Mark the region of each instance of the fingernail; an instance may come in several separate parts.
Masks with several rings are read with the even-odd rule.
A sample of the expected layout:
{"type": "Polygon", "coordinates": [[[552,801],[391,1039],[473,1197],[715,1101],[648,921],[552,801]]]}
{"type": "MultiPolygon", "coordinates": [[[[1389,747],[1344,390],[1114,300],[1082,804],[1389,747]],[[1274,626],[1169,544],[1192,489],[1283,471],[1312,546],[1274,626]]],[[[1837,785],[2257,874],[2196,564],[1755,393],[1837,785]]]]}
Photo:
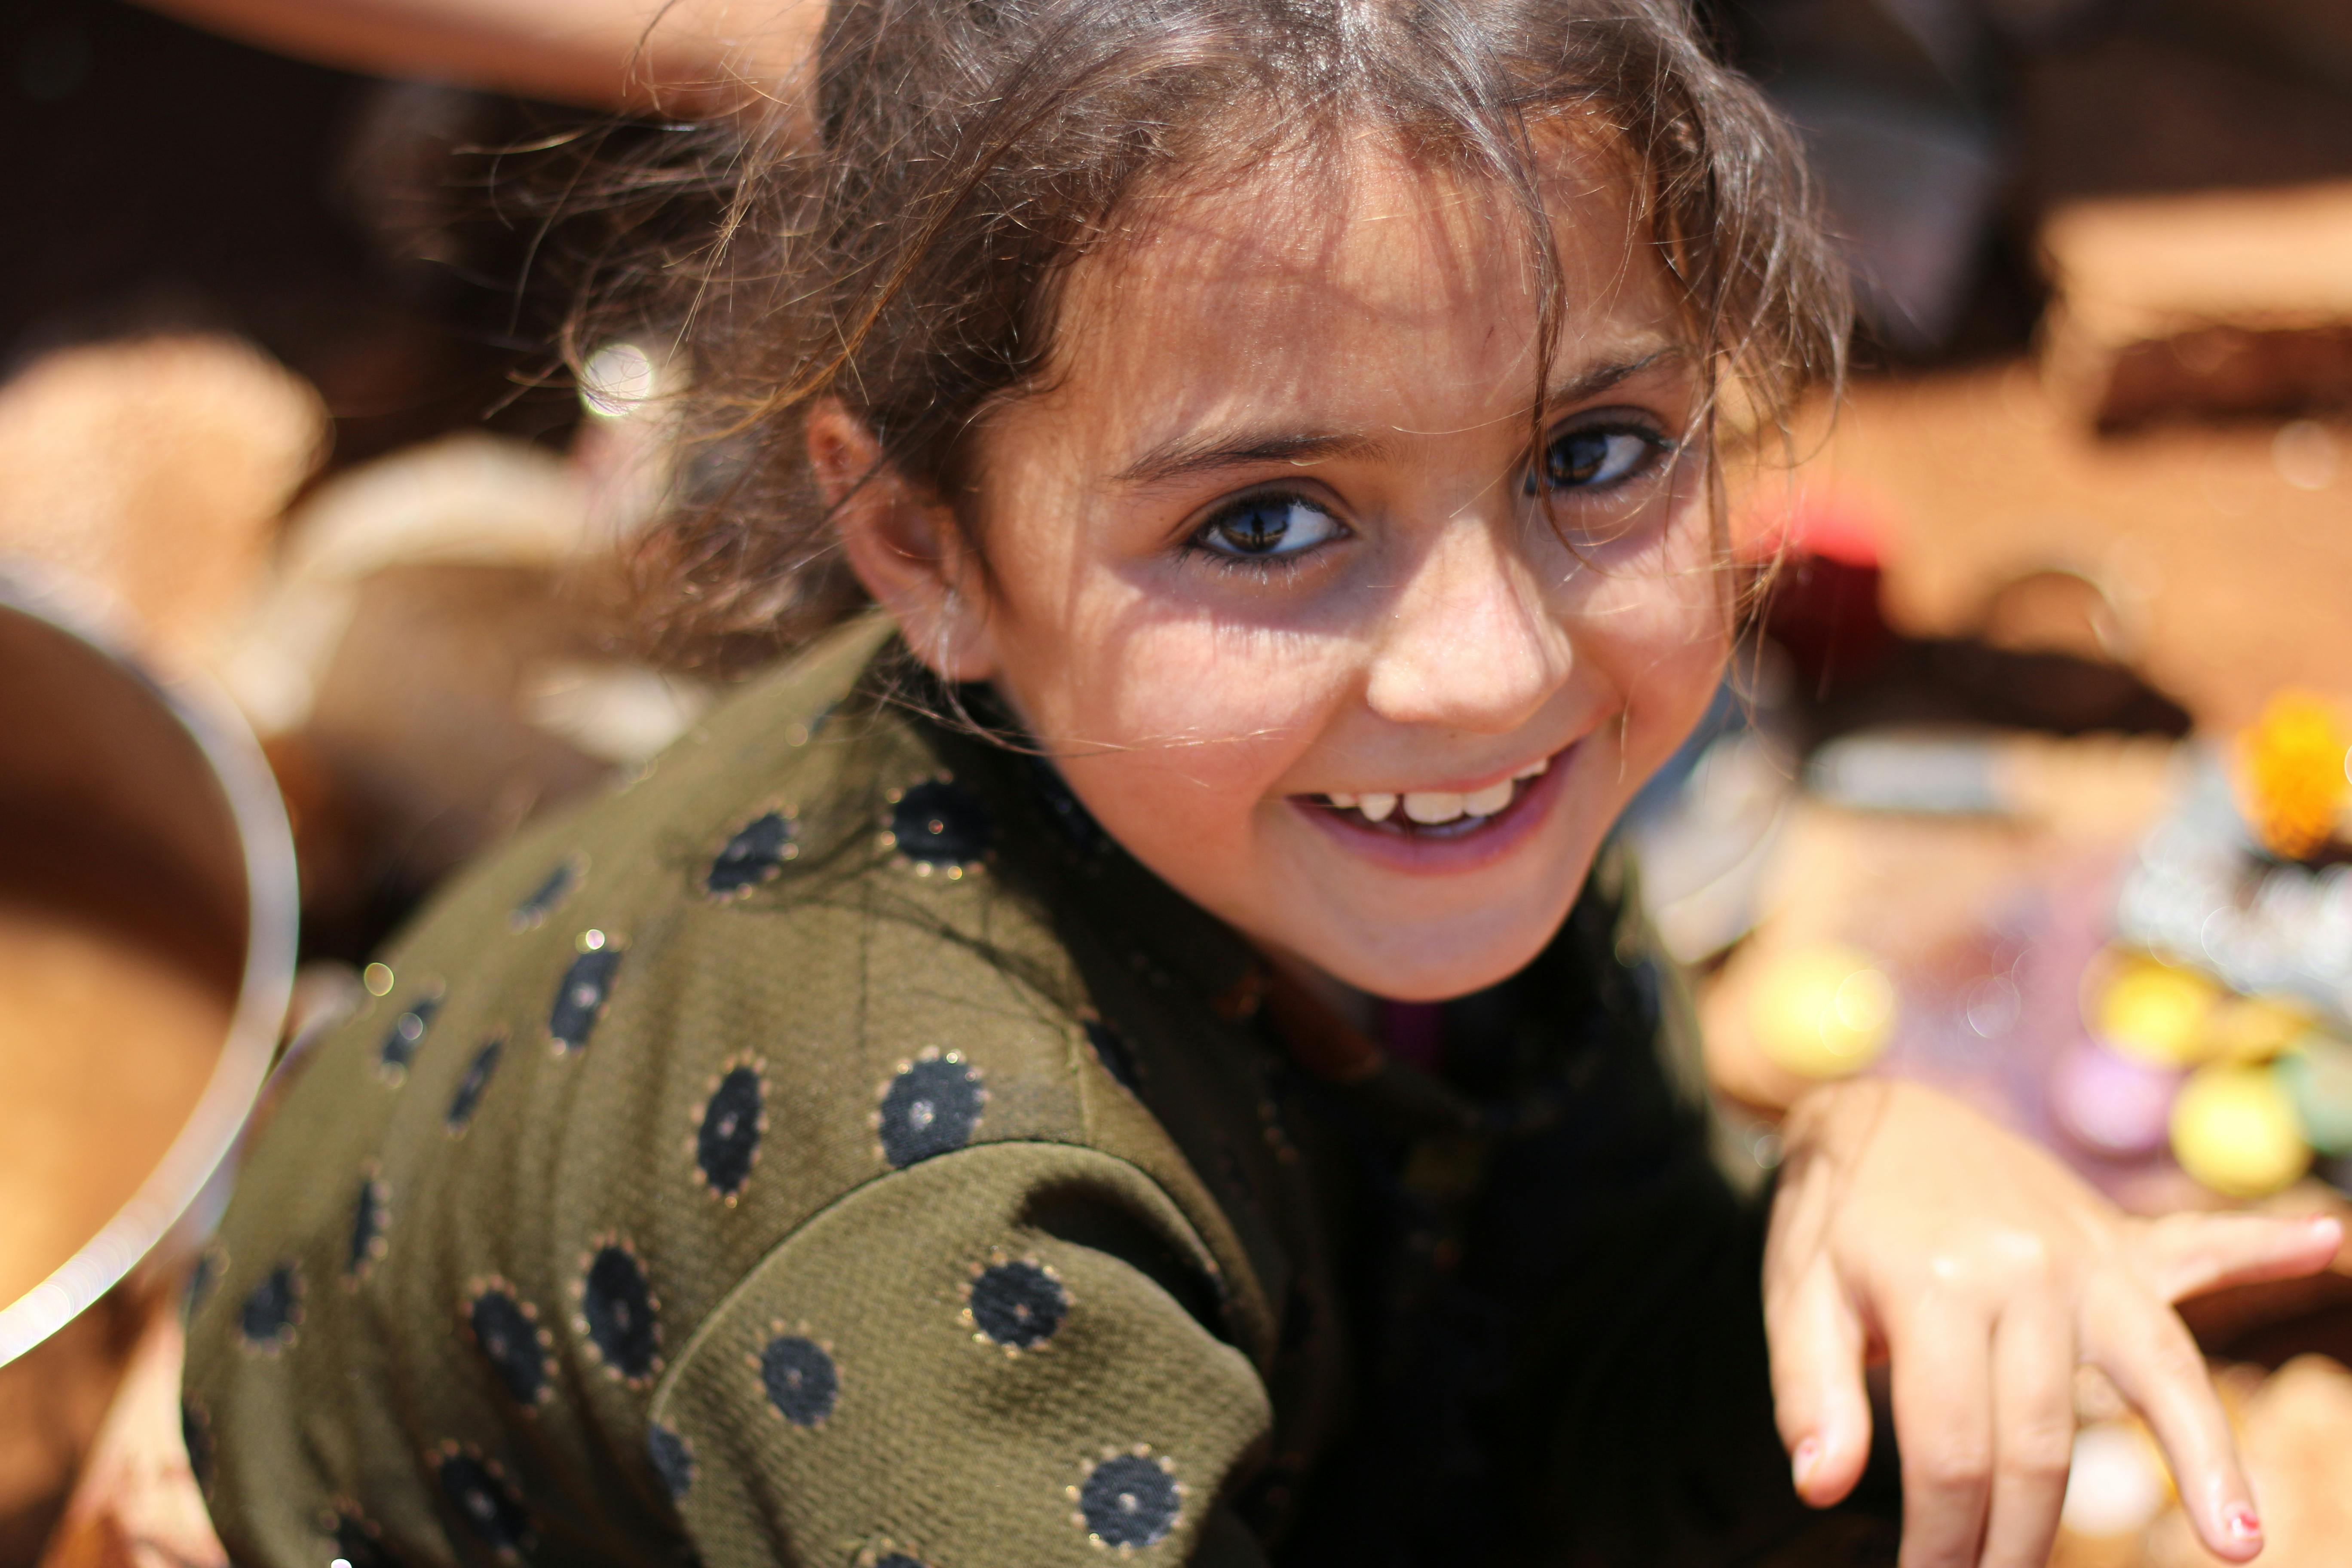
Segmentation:
{"type": "Polygon", "coordinates": [[[1821,1458],[1821,1445],[1816,1438],[1809,1436],[1799,1443],[1792,1455],[1792,1468],[1795,1484],[1801,1489],[1806,1486],[1821,1458]]]}
{"type": "Polygon", "coordinates": [[[2258,1517],[2251,1507],[2241,1504],[2232,1506],[2224,1511],[2223,1521],[2226,1533],[2234,1541],[2257,1543],[2262,1538],[2262,1527],[2258,1517]]]}

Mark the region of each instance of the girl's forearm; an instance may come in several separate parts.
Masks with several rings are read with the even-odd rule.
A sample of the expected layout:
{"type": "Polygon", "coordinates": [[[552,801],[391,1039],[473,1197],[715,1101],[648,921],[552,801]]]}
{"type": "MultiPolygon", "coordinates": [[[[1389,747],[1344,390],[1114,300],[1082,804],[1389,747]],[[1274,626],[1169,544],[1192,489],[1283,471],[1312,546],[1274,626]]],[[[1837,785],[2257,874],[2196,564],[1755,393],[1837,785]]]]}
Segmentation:
{"type": "Polygon", "coordinates": [[[583,105],[690,114],[729,110],[772,97],[814,53],[824,14],[824,0],[142,0],[153,8],[213,31],[323,64],[378,75],[427,78],[583,105]]]}

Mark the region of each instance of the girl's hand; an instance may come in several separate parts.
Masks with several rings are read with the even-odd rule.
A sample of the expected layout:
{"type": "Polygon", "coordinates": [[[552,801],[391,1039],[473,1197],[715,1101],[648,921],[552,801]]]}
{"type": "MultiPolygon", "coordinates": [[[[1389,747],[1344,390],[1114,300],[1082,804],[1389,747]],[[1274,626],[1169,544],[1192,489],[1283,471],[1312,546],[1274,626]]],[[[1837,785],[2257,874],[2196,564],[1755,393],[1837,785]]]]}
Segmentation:
{"type": "Polygon", "coordinates": [[[1888,1357],[1905,1500],[1902,1568],[2041,1568],[2053,1542],[2075,1434],[2072,1378],[2078,1363],[2104,1371],[2142,1413],[2166,1452],[2190,1521],[2210,1550],[2232,1562],[2251,1560],[2262,1548],[2261,1522],[2203,1359],[2171,1303],[2220,1286],[2314,1273],[2329,1263],[2343,1240],[2336,1220],[2184,1214],[2151,1221],[2126,1216],[2045,1153],[1941,1095],[1918,1086],[1875,1080],[1821,1088],[1798,1103],[1783,1130],[1788,1150],[1770,1224],[1763,1281],[1778,1421],[1801,1496],[1817,1507],[1838,1501],[1859,1479],[1870,1448],[1872,1415],[1862,1375],[1867,1357],[1888,1357]]]}

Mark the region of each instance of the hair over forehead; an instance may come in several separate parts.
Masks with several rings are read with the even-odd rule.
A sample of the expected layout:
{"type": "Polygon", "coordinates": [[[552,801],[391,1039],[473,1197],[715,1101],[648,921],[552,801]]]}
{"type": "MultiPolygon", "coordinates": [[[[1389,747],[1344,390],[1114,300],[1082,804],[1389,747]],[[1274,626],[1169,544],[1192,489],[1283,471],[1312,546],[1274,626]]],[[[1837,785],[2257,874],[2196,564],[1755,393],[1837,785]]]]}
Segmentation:
{"type": "Polygon", "coordinates": [[[952,499],[969,484],[972,430],[990,407],[1034,385],[1050,364],[1061,285],[1077,261],[1149,222],[1148,194],[1197,193],[1274,167],[1337,171],[1369,132],[1432,170],[1487,183],[1522,226],[1538,305],[1538,399],[1559,333],[1561,271],[1543,192],[1568,145],[1626,179],[1633,242],[1656,247],[1711,389],[1737,382],[1747,417],[1780,418],[1809,383],[1838,374],[1845,324],[1843,284],[1821,238],[1792,137],[1750,86],[1716,61],[1680,0],[832,0],[814,85],[814,138],[785,122],[714,131],[688,170],[665,166],[656,182],[699,178],[724,214],[715,237],[641,270],[631,307],[667,315],[689,364],[687,430],[703,452],[673,514],[648,537],[639,561],[673,646],[733,644],[740,654],[791,644],[855,609],[860,601],[801,465],[798,416],[815,398],[836,397],[867,421],[900,473],[952,499]]]}

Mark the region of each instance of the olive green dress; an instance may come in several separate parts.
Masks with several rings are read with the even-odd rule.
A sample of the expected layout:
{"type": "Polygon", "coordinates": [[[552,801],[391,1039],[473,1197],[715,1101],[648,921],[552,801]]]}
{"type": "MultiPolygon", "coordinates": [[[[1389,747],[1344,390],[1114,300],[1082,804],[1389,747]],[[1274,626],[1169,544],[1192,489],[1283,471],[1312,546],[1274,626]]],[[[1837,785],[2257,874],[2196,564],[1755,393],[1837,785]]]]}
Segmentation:
{"type": "Polygon", "coordinates": [[[1612,857],[1546,957],[1514,983],[1445,1009],[1444,1069],[1285,1050],[1253,951],[1108,842],[1046,764],[889,698],[889,630],[869,617],[738,693],[627,786],[473,868],[384,957],[389,988],[313,1053],[256,1148],[193,1295],[184,1428],[231,1558],[254,1568],[617,1562],[1030,1568],[1102,1563],[1454,1563],[1706,1554],[1775,1538],[1789,1510],[1763,1397],[1757,1217],[1708,1116],[1675,993],[1648,957],[1612,857]]]}

